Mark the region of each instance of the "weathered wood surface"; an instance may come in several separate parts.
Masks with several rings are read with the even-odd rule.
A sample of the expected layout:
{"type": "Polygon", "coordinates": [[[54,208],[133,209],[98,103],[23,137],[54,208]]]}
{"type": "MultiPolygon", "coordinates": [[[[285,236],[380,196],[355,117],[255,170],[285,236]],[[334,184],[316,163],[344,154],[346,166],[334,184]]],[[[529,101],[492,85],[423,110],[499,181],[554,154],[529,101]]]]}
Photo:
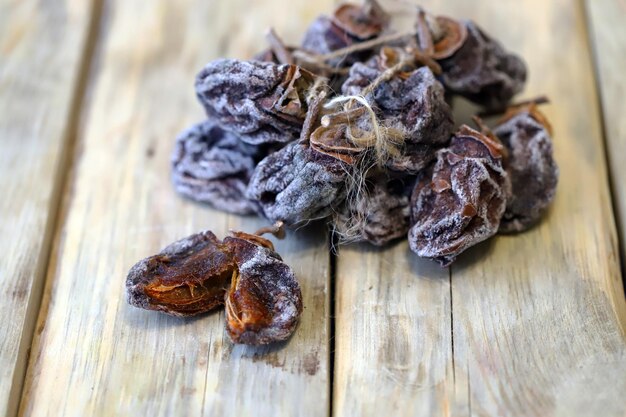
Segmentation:
{"type": "Polygon", "coordinates": [[[2,193],[0,202],[0,416],[16,414],[31,341],[40,301],[48,255],[59,203],[60,185],[67,169],[66,148],[72,125],[72,109],[76,102],[92,14],[92,1],[67,2],[26,0],[22,1],[0,0],[0,189],[2,193]]]}
{"type": "Polygon", "coordinates": [[[434,11],[458,17],[471,17],[527,60],[530,76],[525,97],[547,94],[554,103],[544,108],[555,129],[555,154],[561,169],[561,179],[555,204],[541,225],[522,235],[496,238],[465,253],[448,273],[413,259],[404,243],[379,252],[358,247],[342,248],[337,261],[334,399],[334,416],[422,415],[537,416],[620,416],[626,414],[626,361],[624,329],[626,314],[618,261],[618,252],[609,191],[591,58],[586,38],[583,4],[566,1],[507,1],[495,2],[423,1],[423,5],[434,11]]]}
{"type": "Polygon", "coordinates": [[[231,344],[224,332],[223,312],[191,320],[177,319],[127,306],[123,282],[130,266],[176,239],[207,228],[222,237],[231,229],[256,230],[264,221],[230,216],[182,199],[175,194],[169,181],[169,157],[176,133],[204,116],[193,90],[194,76],[206,61],[219,56],[245,56],[266,46],[261,39],[265,24],[272,21],[278,31],[292,38],[300,32],[299,22],[312,19],[314,9],[332,7],[326,2],[308,6],[306,1],[292,1],[287,11],[280,1],[137,1],[117,0],[106,3],[90,98],[85,110],[74,170],[65,193],[65,201],[27,375],[21,407],[21,415],[202,415],[265,416],[290,415],[327,416],[329,407],[328,302],[329,254],[324,233],[296,233],[276,246],[282,255],[294,267],[302,286],[305,308],[298,331],[289,342],[270,348],[248,348],[231,344]]]}
{"type": "MultiPolygon", "coordinates": [[[[332,9],[332,0],[319,2],[238,0],[229,2],[106,0],[85,107],[72,110],[72,94],[79,82],[92,3],[78,1],[44,2],[0,0],[0,139],[9,152],[0,153],[0,185],[8,198],[0,203],[0,249],[9,254],[0,266],[3,322],[0,337],[0,415],[14,416],[46,264],[47,279],[21,402],[20,415],[328,415],[331,391],[334,416],[403,415],[553,416],[624,415],[626,384],[626,311],[601,132],[600,115],[582,2],[557,1],[496,2],[424,1],[425,8],[459,17],[472,17],[528,61],[530,76],[526,97],[547,93],[554,103],[544,108],[554,127],[556,156],[561,168],[561,180],[555,205],[541,226],[517,237],[501,237],[467,252],[449,271],[415,257],[404,242],[381,250],[360,245],[340,248],[336,268],[335,335],[329,333],[330,257],[324,234],[302,230],[276,246],[300,277],[306,306],[299,330],[289,342],[267,350],[231,346],[224,333],[222,312],[185,321],[127,307],[122,283],[129,266],[174,240],[208,227],[222,237],[231,228],[256,229],[262,221],[227,215],[176,197],[169,182],[169,156],[176,133],[203,116],[192,89],[194,75],[204,62],[218,56],[246,57],[265,46],[261,35],[269,24],[295,42],[313,16],[332,9]],[[58,223],[53,222],[69,126],[80,115],[81,127],[58,223]],[[331,340],[335,347],[333,385],[329,365],[331,340]],[[55,230],[49,264],[46,258],[53,225],[55,230]]],[[[622,1],[587,2],[594,35],[615,195],[623,203],[619,159],[624,140],[619,63],[625,43],[622,1]]],[[[388,2],[393,9],[403,9],[402,2],[388,2]]]]}
{"type": "Polygon", "coordinates": [[[608,160],[612,181],[612,190],[619,234],[621,238],[622,267],[626,269],[626,247],[624,239],[626,239],[626,135],[626,79],[624,68],[626,68],[626,0],[586,0],[586,5],[592,50],[595,57],[598,87],[601,100],[608,160]]]}

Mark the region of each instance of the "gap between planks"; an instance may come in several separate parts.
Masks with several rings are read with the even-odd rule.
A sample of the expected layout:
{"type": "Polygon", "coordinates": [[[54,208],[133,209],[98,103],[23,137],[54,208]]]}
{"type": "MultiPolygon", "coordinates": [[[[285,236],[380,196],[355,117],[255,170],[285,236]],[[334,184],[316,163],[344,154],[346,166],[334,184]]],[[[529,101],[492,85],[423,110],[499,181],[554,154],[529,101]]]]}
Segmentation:
{"type": "Polygon", "coordinates": [[[331,229],[328,232],[329,258],[330,265],[329,266],[329,317],[328,321],[329,329],[328,335],[329,335],[328,345],[329,349],[329,367],[328,371],[329,375],[329,401],[328,416],[333,417],[334,385],[335,347],[336,293],[336,277],[338,250],[338,239],[331,229]]]}
{"type": "MultiPolygon", "coordinates": [[[[620,193],[619,160],[611,156],[611,143],[613,139],[618,155],[620,149],[618,145],[620,140],[626,140],[626,137],[619,137],[619,130],[613,131],[614,138],[610,133],[610,124],[616,124],[620,122],[606,119],[614,114],[606,113],[610,110],[604,105],[603,96],[611,87],[616,88],[620,85],[603,86],[602,79],[602,63],[600,55],[613,51],[607,50],[601,50],[602,42],[607,40],[603,38],[599,20],[594,23],[593,8],[604,9],[609,7],[610,0],[596,0],[594,5],[591,0],[580,0],[580,6],[583,10],[585,17],[585,28],[587,45],[593,58],[593,69],[596,91],[595,101],[600,111],[600,127],[603,140],[605,162],[607,167],[607,181],[610,189],[611,203],[618,240],[618,247],[623,288],[626,292],[626,245],[624,232],[626,228],[626,212],[620,211],[620,193]]],[[[612,31],[617,32],[617,36],[622,38],[622,42],[626,43],[626,30],[620,30],[620,25],[615,25],[612,31]]],[[[614,0],[623,10],[623,15],[626,15],[626,0],[614,0]]],[[[611,78],[610,68],[606,68],[606,74],[609,82],[619,83],[619,80],[611,78]]],[[[618,22],[618,15],[613,23],[618,22]]],[[[605,57],[606,61],[614,58],[605,57]]],[[[607,22],[603,22],[610,26],[614,26],[607,22]]]]}

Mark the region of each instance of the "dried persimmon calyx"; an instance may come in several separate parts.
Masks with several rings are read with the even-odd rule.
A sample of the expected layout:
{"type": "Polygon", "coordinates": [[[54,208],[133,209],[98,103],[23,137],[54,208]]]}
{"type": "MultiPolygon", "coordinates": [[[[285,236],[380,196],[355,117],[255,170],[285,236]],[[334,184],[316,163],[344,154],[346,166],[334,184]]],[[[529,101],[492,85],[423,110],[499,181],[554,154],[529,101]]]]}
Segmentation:
{"type": "Polygon", "coordinates": [[[553,149],[549,123],[541,112],[532,104],[509,111],[494,129],[494,133],[508,150],[508,156],[505,162],[505,167],[512,183],[512,196],[508,201],[506,210],[501,221],[499,231],[503,233],[520,232],[526,230],[539,221],[542,215],[550,205],[554,198],[558,181],[559,171],[553,156],[553,149]]]}
{"type": "Polygon", "coordinates": [[[441,68],[441,80],[446,88],[446,92],[461,95],[491,110],[504,108],[514,95],[522,90],[526,77],[526,68],[524,62],[517,56],[504,50],[500,44],[486,34],[473,21],[461,21],[442,16],[434,16],[419,9],[417,20],[417,39],[421,50],[437,61],[441,68]]]}
{"type": "Polygon", "coordinates": [[[444,16],[437,16],[428,20],[428,27],[432,33],[433,49],[433,59],[440,60],[450,57],[462,47],[466,40],[468,35],[467,31],[467,27],[463,22],[444,16]]]}
{"type": "Polygon", "coordinates": [[[225,300],[226,314],[226,329],[233,342],[254,345],[261,345],[287,339],[296,328],[302,309],[302,297],[300,287],[291,268],[283,262],[280,256],[270,248],[261,244],[256,239],[250,240],[243,237],[225,237],[224,242],[232,253],[237,267],[225,300]]]}
{"type": "Polygon", "coordinates": [[[408,235],[410,247],[418,256],[435,259],[444,266],[451,264],[459,254],[468,248],[494,235],[497,231],[510,194],[510,181],[501,161],[505,150],[502,145],[493,139],[466,126],[462,126],[452,139],[448,147],[438,152],[435,164],[420,174],[411,199],[411,214],[412,226],[408,235]]]}
{"type": "Polygon", "coordinates": [[[377,36],[387,28],[391,18],[389,14],[383,10],[376,0],[366,0],[360,5],[348,3],[344,3],[338,6],[333,15],[333,23],[342,29],[351,36],[361,40],[366,40],[377,36]]]}
{"type": "MultiPolygon", "coordinates": [[[[367,0],[361,5],[347,3],[339,6],[331,17],[321,15],[313,21],[306,32],[302,44],[302,48],[310,52],[323,55],[379,36],[389,25],[390,17],[375,0],[367,0]]],[[[367,59],[372,54],[373,48],[357,51],[340,57],[329,59],[326,63],[334,67],[348,67],[355,62],[367,59]]]]}
{"type": "Polygon", "coordinates": [[[197,124],[186,130],[178,136],[172,156],[172,181],[177,192],[184,196],[193,200],[209,204],[220,210],[238,214],[251,214],[260,212],[258,205],[244,196],[250,178],[257,162],[272,150],[266,146],[251,145],[241,141],[240,137],[234,133],[225,130],[211,120],[197,124]]]}
{"type": "Polygon", "coordinates": [[[212,232],[206,231],[180,240],[169,245],[158,254],[138,262],[129,272],[126,283],[128,302],[135,307],[158,311],[177,316],[191,316],[209,311],[223,304],[226,291],[229,287],[235,264],[228,250],[215,236],[212,232]]]}
{"type": "Polygon", "coordinates": [[[305,99],[309,90],[315,83],[317,76],[295,65],[278,65],[270,62],[246,61],[231,59],[219,59],[209,63],[197,76],[195,85],[197,97],[203,105],[209,118],[217,121],[222,127],[238,134],[243,141],[255,145],[273,143],[286,143],[298,138],[308,107],[305,99]]]}

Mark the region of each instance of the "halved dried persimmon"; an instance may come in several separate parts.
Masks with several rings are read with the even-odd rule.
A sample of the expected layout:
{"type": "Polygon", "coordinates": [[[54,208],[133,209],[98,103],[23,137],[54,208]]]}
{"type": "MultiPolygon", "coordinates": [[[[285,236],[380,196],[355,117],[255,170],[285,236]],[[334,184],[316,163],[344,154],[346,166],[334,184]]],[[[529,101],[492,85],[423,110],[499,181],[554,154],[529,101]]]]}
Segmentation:
{"type": "Polygon", "coordinates": [[[130,270],[126,283],[129,303],[134,306],[151,310],[156,310],[177,316],[191,316],[209,311],[223,304],[224,296],[228,287],[235,264],[232,258],[222,243],[210,231],[195,234],[171,244],[156,255],[140,261],[130,270]]]}
{"type": "Polygon", "coordinates": [[[160,311],[177,316],[190,316],[210,311],[222,304],[226,304],[227,330],[233,342],[256,345],[282,341],[289,337],[295,328],[302,310],[301,291],[293,272],[275,251],[271,242],[259,235],[270,233],[280,238],[284,233],[282,222],[278,222],[273,226],[260,229],[255,234],[233,231],[230,236],[220,242],[211,231],[198,233],[171,244],[158,254],[141,261],[131,268],[126,281],[128,302],[135,307],[160,311]]]}

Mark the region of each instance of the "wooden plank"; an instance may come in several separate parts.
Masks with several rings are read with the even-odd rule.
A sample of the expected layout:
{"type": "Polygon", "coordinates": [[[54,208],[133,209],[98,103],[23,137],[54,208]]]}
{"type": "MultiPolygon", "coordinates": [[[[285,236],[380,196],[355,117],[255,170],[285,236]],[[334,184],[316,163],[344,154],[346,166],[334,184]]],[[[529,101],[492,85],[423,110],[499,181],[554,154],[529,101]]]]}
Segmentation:
{"type": "Polygon", "coordinates": [[[11,416],[16,414],[27,362],[27,357],[39,308],[53,227],[57,218],[60,185],[66,171],[66,151],[73,122],[71,114],[79,88],[90,25],[94,8],[92,1],[67,2],[26,0],[22,1],[0,0],[0,146],[0,188],[2,195],[0,204],[0,311],[0,416],[11,416]]]}
{"type": "Polygon", "coordinates": [[[240,0],[231,2],[114,0],[105,7],[105,34],[97,56],[98,68],[80,142],[75,171],[66,195],[65,217],[59,233],[32,352],[21,407],[23,415],[246,415],[263,416],[298,415],[327,416],[329,404],[328,339],[328,308],[329,254],[324,233],[294,234],[276,246],[289,264],[293,265],[302,286],[305,308],[300,325],[290,342],[269,348],[234,347],[225,335],[223,312],[191,320],[181,320],[127,306],[123,286],[127,271],[137,260],[152,254],[171,241],[206,228],[223,237],[229,229],[256,230],[264,221],[227,215],[178,197],[169,182],[169,159],[176,133],[204,116],[193,90],[194,75],[210,59],[220,56],[245,56],[265,46],[260,39],[270,22],[289,39],[295,39],[301,28],[297,22],[312,19],[312,7],[303,0],[292,0],[288,11],[279,0],[263,2],[240,0]]]}
{"type": "MultiPolygon", "coordinates": [[[[450,413],[449,393],[453,388],[451,312],[449,271],[430,262],[420,259],[411,252],[407,242],[403,241],[385,248],[376,248],[363,244],[340,247],[337,255],[335,278],[333,416],[425,416],[446,415],[450,413]]],[[[394,23],[407,31],[412,24],[410,6],[391,0],[380,0],[381,4],[394,16],[394,23]]]]}
{"type": "Polygon", "coordinates": [[[404,241],[388,249],[378,250],[361,245],[340,248],[337,260],[336,289],[334,379],[333,415],[340,416],[418,416],[445,415],[449,410],[446,401],[448,390],[452,389],[452,357],[449,278],[448,271],[414,256],[404,241]]]}
{"type": "Polygon", "coordinates": [[[612,180],[612,189],[619,235],[621,239],[622,271],[626,268],[626,212],[626,187],[623,182],[626,177],[626,117],[626,103],[623,98],[626,94],[626,81],[623,75],[623,69],[626,63],[626,2],[622,0],[585,1],[589,26],[592,49],[594,53],[600,95],[603,113],[605,139],[610,172],[612,180]]]}
{"type": "Polygon", "coordinates": [[[356,247],[342,250],[337,262],[335,409],[336,416],[405,415],[555,416],[622,415],[626,412],[623,395],[626,390],[626,361],[624,329],[626,314],[600,128],[582,7],[566,0],[517,2],[510,0],[498,2],[426,1],[424,6],[436,12],[475,19],[511,49],[525,56],[531,73],[525,95],[530,97],[546,93],[554,103],[544,108],[555,130],[555,153],[561,168],[561,181],[554,206],[540,226],[520,236],[498,237],[467,252],[451,269],[451,294],[445,295],[446,277],[429,278],[424,264],[404,259],[408,255],[405,243],[375,254],[356,247]],[[393,356],[396,369],[389,373],[384,354],[393,356]],[[452,320],[452,338],[441,334],[452,320]],[[420,364],[430,370],[420,378],[420,364]]]}
{"type": "Polygon", "coordinates": [[[454,11],[473,16],[524,56],[531,71],[526,93],[529,97],[544,93],[553,101],[545,111],[554,128],[555,154],[560,167],[560,182],[555,202],[545,221],[531,231],[518,236],[502,237],[471,252],[452,268],[452,287],[456,384],[468,388],[472,413],[480,415],[505,415],[622,416],[626,411],[623,395],[626,390],[626,345],[624,332],[626,309],[618,258],[617,242],[612,212],[596,94],[582,2],[575,4],[567,0],[499,3],[475,9],[465,6],[454,11]]]}

